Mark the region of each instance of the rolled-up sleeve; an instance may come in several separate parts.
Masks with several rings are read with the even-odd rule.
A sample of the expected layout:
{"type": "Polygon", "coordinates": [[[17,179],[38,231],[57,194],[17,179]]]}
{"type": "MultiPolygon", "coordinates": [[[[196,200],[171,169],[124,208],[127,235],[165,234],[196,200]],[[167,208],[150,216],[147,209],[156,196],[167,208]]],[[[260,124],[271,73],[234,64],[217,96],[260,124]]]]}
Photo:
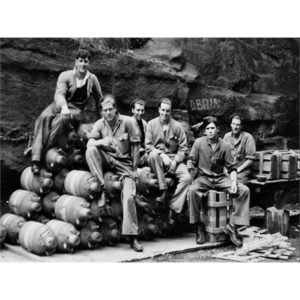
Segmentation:
{"type": "Polygon", "coordinates": [[[130,119],[126,120],[129,134],[129,139],[131,144],[140,144],[140,136],[137,127],[134,125],[133,120],[131,117],[130,119]]]}
{"type": "Polygon", "coordinates": [[[255,159],[256,147],[255,141],[253,137],[249,134],[249,136],[247,138],[245,146],[245,158],[250,160],[254,160],[255,159]]]}
{"type": "Polygon", "coordinates": [[[102,138],[101,130],[102,126],[101,124],[101,120],[98,120],[94,125],[92,129],[91,133],[89,133],[88,137],[89,139],[94,138],[92,139],[98,140],[102,138]]]}

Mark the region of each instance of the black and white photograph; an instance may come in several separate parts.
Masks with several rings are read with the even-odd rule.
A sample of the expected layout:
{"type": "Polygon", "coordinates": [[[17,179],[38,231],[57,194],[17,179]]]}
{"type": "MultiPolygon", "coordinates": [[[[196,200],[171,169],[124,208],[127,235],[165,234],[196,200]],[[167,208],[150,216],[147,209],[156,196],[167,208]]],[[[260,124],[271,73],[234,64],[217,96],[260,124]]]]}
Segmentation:
{"type": "MultiPolygon", "coordinates": [[[[274,266],[292,267],[300,262],[300,213],[299,190],[300,167],[299,118],[299,57],[300,37],[292,34],[271,36],[252,33],[226,34],[189,34],[189,27],[181,36],[177,31],[161,35],[154,31],[118,33],[116,29],[103,34],[93,26],[92,34],[86,31],[42,33],[8,34],[2,28],[0,38],[0,119],[1,133],[0,267],[13,265],[16,273],[23,265],[27,271],[37,266],[42,273],[57,265],[58,280],[61,268],[70,270],[88,264],[94,281],[99,270],[118,273],[120,264],[130,270],[128,288],[134,278],[140,281],[151,265],[151,277],[133,298],[142,297],[147,289],[154,291],[156,273],[173,276],[189,272],[193,278],[198,271],[214,268],[209,289],[218,289],[218,281],[232,265],[238,267],[227,277],[236,277],[242,268],[250,265],[274,272],[274,266]],[[187,263],[190,269],[179,269],[187,263]]],[[[84,8],[73,16],[74,22],[89,22],[81,19],[84,8]]],[[[277,273],[284,277],[297,276],[288,269],[277,273]]],[[[111,14],[109,20],[123,27],[117,15],[111,14]]],[[[87,275],[84,270],[78,269],[77,276],[87,275]]],[[[251,274],[251,288],[257,280],[251,274]]],[[[34,278],[38,272],[33,271],[28,275],[34,278]]],[[[165,26],[174,26],[167,18],[165,26]]],[[[170,284],[158,283],[163,289],[170,284]]],[[[180,297],[191,298],[180,291],[180,297]]],[[[270,287],[269,282],[265,287],[266,293],[270,287]]],[[[211,292],[205,291],[206,298],[211,292]]]]}

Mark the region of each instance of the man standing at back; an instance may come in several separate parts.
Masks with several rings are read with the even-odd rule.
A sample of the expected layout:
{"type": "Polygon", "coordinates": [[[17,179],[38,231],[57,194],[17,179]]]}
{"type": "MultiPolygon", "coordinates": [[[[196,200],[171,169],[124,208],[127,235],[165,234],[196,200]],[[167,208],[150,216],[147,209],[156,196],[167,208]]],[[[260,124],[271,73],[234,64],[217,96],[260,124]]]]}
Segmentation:
{"type": "MultiPolygon", "coordinates": [[[[79,50],[76,56],[74,69],[63,72],[58,77],[54,100],[41,114],[37,119],[35,123],[34,137],[31,150],[32,162],[32,173],[37,174],[40,172],[41,162],[46,151],[55,145],[59,136],[63,134],[70,129],[70,126],[75,126],[79,125],[82,111],[87,103],[90,95],[93,95],[96,103],[96,109],[98,114],[97,104],[102,96],[102,91],[98,80],[96,76],[88,71],[91,56],[89,50],[79,50]]],[[[23,154],[28,153],[29,148],[23,154]]]]}
{"type": "Polygon", "coordinates": [[[176,177],[178,180],[178,184],[174,193],[174,194],[169,203],[170,212],[169,213],[168,222],[171,226],[175,224],[175,219],[177,214],[181,213],[185,202],[187,193],[191,178],[186,166],[183,162],[185,160],[187,153],[187,139],[183,128],[180,123],[175,120],[171,117],[171,111],[172,105],[171,100],[167,98],[163,98],[160,102],[158,111],[160,116],[148,122],[146,136],[146,150],[148,154],[148,161],[151,168],[158,180],[159,187],[161,194],[156,200],[163,203],[166,201],[167,187],[164,172],[176,177]]]}
{"type": "Polygon", "coordinates": [[[107,170],[111,170],[115,173],[120,176],[123,184],[123,188],[121,194],[121,200],[123,208],[123,213],[122,234],[128,236],[132,248],[136,251],[143,251],[143,246],[137,241],[138,227],[137,212],[135,203],[136,189],[135,179],[136,179],[137,164],[139,156],[139,152],[140,140],[131,118],[127,116],[120,115],[117,110],[115,99],[113,95],[107,94],[101,99],[102,113],[102,118],[95,123],[89,137],[86,153],[86,160],[92,174],[97,177],[102,187],[102,192],[97,206],[104,206],[106,202],[105,195],[105,183],[103,173],[107,170]]]}
{"type": "Polygon", "coordinates": [[[147,127],[147,122],[141,117],[144,115],[145,111],[145,101],[141,99],[136,99],[134,100],[133,100],[130,106],[131,108],[133,124],[135,124],[140,137],[141,144],[140,146],[138,167],[143,167],[148,165],[148,156],[146,152],[145,145],[145,138],[147,127]]]}
{"type": "Polygon", "coordinates": [[[231,118],[231,127],[232,131],[225,134],[223,140],[230,145],[231,151],[237,170],[237,180],[246,185],[252,174],[252,166],[255,158],[256,148],[255,141],[251,134],[242,130],[242,125],[243,121],[240,115],[235,113],[231,118]]]}

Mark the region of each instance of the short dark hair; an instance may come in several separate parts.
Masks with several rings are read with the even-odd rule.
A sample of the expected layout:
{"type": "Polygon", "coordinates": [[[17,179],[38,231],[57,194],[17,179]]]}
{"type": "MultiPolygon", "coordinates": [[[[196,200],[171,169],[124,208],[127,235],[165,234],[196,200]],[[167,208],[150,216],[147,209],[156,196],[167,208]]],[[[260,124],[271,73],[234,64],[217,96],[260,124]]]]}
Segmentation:
{"type": "Polygon", "coordinates": [[[157,107],[161,107],[161,104],[164,103],[170,105],[172,109],[172,101],[168,98],[162,98],[159,103],[159,106],[157,107]]]}
{"type": "Polygon", "coordinates": [[[211,123],[213,123],[217,126],[215,127],[219,127],[219,123],[217,117],[211,116],[206,116],[208,117],[203,118],[203,125],[202,125],[204,129],[211,123]]]}
{"type": "Polygon", "coordinates": [[[137,98],[133,100],[130,104],[130,106],[131,110],[135,108],[135,104],[137,104],[145,106],[145,101],[141,99],[137,98]]]}
{"type": "Polygon", "coordinates": [[[117,107],[116,103],[115,96],[111,94],[106,94],[100,98],[99,103],[100,105],[108,99],[112,99],[113,101],[112,105],[116,108],[117,107]]]}
{"type": "Polygon", "coordinates": [[[85,59],[86,58],[90,59],[89,60],[91,59],[91,55],[89,51],[89,50],[84,49],[80,49],[80,51],[79,49],[76,55],[76,59],[81,58],[85,59]]]}
{"type": "Polygon", "coordinates": [[[230,123],[231,123],[233,119],[239,119],[241,123],[242,124],[243,124],[243,120],[242,116],[238,113],[235,113],[231,115],[230,118],[230,123]]]}

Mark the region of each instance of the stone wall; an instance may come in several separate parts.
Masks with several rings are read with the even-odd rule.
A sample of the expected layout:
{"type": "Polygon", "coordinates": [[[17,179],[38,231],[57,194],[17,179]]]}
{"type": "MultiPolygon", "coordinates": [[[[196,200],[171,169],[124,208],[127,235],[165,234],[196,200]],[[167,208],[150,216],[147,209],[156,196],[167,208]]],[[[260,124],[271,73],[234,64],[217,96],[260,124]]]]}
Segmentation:
{"type": "MultiPolygon", "coordinates": [[[[128,39],[104,39],[100,38],[70,39],[0,39],[1,69],[1,114],[0,125],[2,186],[7,182],[5,174],[17,174],[30,162],[23,157],[23,151],[32,132],[35,119],[46,106],[52,101],[57,77],[63,71],[74,67],[74,55],[79,47],[89,48],[93,55],[91,71],[96,74],[105,93],[115,93],[121,113],[129,113],[129,102],[136,97],[142,97],[147,103],[146,121],[157,115],[157,103],[161,97],[169,97],[173,100],[177,118],[181,118],[179,110],[183,110],[184,119],[190,118],[185,123],[195,124],[208,114],[216,114],[221,118],[222,132],[229,130],[228,116],[235,111],[242,112],[246,119],[246,128],[255,136],[259,149],[268,148],[299,148],[299,39],[232,39],[198,38],[128,39]]],[[[94,104],[91,100],[86,110],[86,116],[89,121],[95,121],[94,104]]]]}

